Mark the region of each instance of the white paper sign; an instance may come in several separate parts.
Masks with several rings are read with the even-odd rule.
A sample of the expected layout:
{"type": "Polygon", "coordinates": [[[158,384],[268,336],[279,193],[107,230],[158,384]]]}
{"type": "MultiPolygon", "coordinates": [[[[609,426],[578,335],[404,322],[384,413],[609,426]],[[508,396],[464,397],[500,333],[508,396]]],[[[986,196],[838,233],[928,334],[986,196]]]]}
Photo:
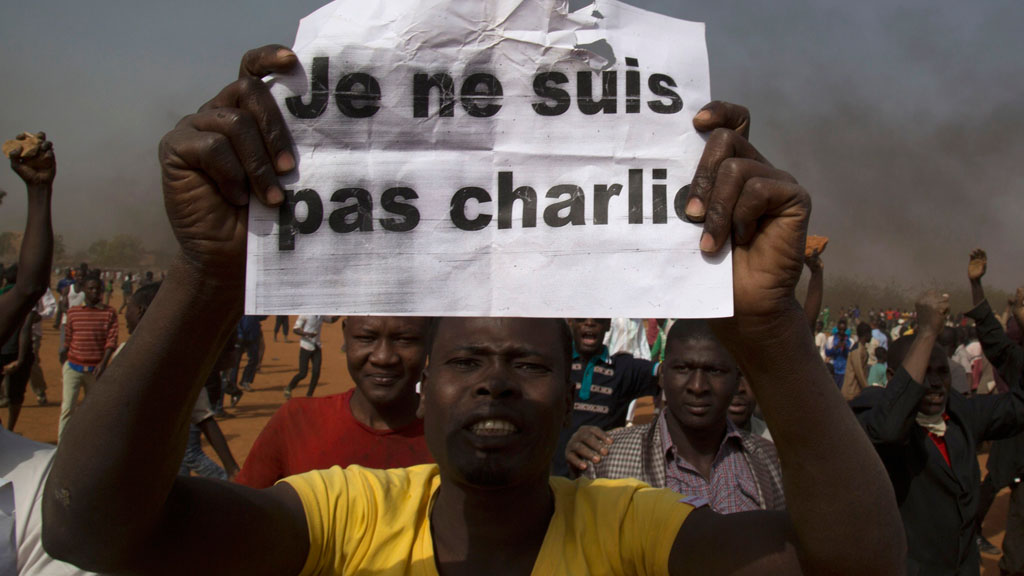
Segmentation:
{"type": "Polygon", "coordinates": [[[570,13],[564,1],[550,0],[336,0],[302,20],[294,45],[302,70],[273,80],[273,93],[290,128],[298,153],[298,170],[282,181],[289,199],[281,210],[250,204],[246,305],[247,313],[533,316],[542,317],[712,317],[732,314],[731,257],[705,258],[698,250],[701,228],[682,219],[686,190],[705,142],[692,128],[692,118],[709,99],[709,76],[703,25],[665,17],[610,0],[570,13]]]}

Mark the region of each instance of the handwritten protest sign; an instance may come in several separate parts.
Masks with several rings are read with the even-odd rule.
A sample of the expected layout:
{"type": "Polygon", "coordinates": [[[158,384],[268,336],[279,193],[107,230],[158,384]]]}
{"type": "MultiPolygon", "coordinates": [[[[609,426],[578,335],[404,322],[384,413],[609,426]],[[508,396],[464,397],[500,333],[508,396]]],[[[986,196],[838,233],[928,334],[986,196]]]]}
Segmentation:
{"type": "Polygon", "coordinates": [[[303,19],[294,46],[302,65],[295,74],[269,80],[297,147],[298,170],[282,181],[288,200],[279,210],[250,204],[246,307],[248,313],[398,314],[581,317],[712,317],[732,313],[730,255],[707,259],[698,250],[701,228],[683,219],[686,191],[704,144],[691,119],[710,98],[704,25],[664,17],[609,0],[569,13],[564,2],[553,0],[387,0],[337,0],[303,19]]]}

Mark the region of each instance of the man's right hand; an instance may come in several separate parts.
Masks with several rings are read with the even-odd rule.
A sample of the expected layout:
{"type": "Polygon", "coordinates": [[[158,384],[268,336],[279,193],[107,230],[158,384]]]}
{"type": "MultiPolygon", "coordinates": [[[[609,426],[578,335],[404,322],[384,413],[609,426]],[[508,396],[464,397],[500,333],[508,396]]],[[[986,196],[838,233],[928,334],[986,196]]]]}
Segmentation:
{"type": "Polygon", "coordinates": [[[608,448],[612,443],[612,439],[600,428],[593,426],[581,426],[573,435],[568,442],[565,454],[567,461],[574,470],[580,471],[585,470],[589,467],[590,463],[597,464],[608,454],[608,448]]]}
{"type": "MultiPolygon", "coordinates": [[[[21,157],[22,148],[18,147],[11,151],[10,156],[11,167],[24,181],[30,190],[34,187],[51,187],[56,175],[56,165],[52,142],[46,140],[46,133],[40,132],[34,135],[41,141],[35,154],[27,157],[21,157]]],[[[29,136],[25,133],[16,136],[16,140],[24,140],[29,136]]]]}
{"type": "Polygon", "coordinates": [[[280,205],[284,197],[276,176],[293,170],[296,164],[288,131],[277,105],[261,78],[272,73],[282,73],[291,70],[299,62],[293,52],[283,46],[271,45],[246,52],[241,65],[239,79],[226,87],[196,113],[183,119],[161,141],[159,151],[166,211],[186,261],[208,280],[240,284],[244,275],[244,258],[247,224],[247,207],[250,191],[266,206],[280,205]]]}
{"type": "Polygon", "coordinates": [[[820,252],[815,248],[810,256],[805,256],[805,266],[813,273],[818,273],[823,271],[824,264],[820,256],[820,252]]]}
{"type": "Polygon", "coordinates": [[[974,282],[980,280],[985,274],[987,270],[987,255],[983,249],[976,249],[971,252],[968,268],[968,276],[970,281],[974,282]]]}
{"type": "Polygon", "coordinates": [[[944,327],[950,311],[950,299],[949,294],[941,294],[935,290],[929,290],[920,296],[915,304],[919,331],[937,335],[944,327]]]}

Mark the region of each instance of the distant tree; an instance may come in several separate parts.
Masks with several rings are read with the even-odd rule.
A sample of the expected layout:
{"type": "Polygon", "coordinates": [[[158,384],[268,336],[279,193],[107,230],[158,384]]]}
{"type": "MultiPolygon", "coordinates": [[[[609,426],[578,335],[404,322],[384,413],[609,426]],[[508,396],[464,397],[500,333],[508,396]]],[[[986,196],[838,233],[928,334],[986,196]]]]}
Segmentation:
{"type": "Polygon", "coordinates": [[[0,258],[7,260],[16,257],[17,247],[17,242],[18,234],[14,232],[4,232],[0,234],[0,258]]]}
{"type": "Polygon", "coordinates": [[[127,234],[120,234],[110,239],[100,239],[93,242],[87,250],[88,261],[94,266],[101,268],[114,267],[130,267],[137,266],[142,258],[145,250],[142,241],[133,235],[127,234]]]}

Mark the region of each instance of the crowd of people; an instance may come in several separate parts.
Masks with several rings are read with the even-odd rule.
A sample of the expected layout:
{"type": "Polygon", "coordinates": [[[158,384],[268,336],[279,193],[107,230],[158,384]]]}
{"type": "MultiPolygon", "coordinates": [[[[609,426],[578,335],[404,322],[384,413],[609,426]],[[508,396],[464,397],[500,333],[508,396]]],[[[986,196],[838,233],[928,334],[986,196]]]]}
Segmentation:
{"type": "Polygon", "coordinates": [[[804,251],[811,198],[791,175],[769,164],[748,140],[750,115],[742,106],[713,101],[694,118],[694,127],[709,137],[686,203],[687,218],[705,225],[699,249],[714,254],[733,240],[734,315],[724,319],[326,317],[276,317],[272,335],[298,335],[298,363],[281,404],[239,467],[216,420],[254,385],[265,347],[261,316],[242,316],[248,193],[268,207],[285,201],[276,177],[296,168],[284,123],[261,77],[295,67],[295,55],[273,45],[245,55],[240,78],[165,136],[160,148],[164,203],[181,250],[161,282],[123,276],[124,305],[116,311],[107,299],[121,278],[81,268],[68,274],[48,297],[53,243],[50,209],[56,165],[52,144],[41,133],[39,151],[10,153],[12,167],[27,185],[28,213],[19,262],[5,270],[0,296],[0,341],[9,429],[13,429],[29,381],[40,403],[46,403],[46,383],[35,381],[42,318],[56,317],[63,382],[58,447],[41,445],[0,429],[0,574],[150,573],[155,574],[979,574],[980,551],[1001,552],[981,537],[981,526],[998,489],[1012,489],[1000,567],[1003,574],[1024,574],[1024,494],[1017,491],[1024,468],[1024,289],[998,317],[981,286],[989,261],[981,249],[968,254],[966,272],[974,307],[954,317],[946,294],[929,290],[912,310],[829,310],[824,301],[822,253],[804,251]],[[315,396],[324,351],[320,331],[340,320],[352,389],[340,395],[315,396]],[[631,407],[642,397],[653,398],[654,418],[640,423],[631,407]],[[795,289],[805,267],[811,275],[807,293],[800,303],[795,289]],[[977,449],[993,442],[983,483],[977,449]],[[204,435],[222,463],[213,462],[201,448],[204,435]],[[122,311],[130,337],[121,342],[117,322],[122,311]],[[309,376],[304,397],[291,394],[309,376]]]}

